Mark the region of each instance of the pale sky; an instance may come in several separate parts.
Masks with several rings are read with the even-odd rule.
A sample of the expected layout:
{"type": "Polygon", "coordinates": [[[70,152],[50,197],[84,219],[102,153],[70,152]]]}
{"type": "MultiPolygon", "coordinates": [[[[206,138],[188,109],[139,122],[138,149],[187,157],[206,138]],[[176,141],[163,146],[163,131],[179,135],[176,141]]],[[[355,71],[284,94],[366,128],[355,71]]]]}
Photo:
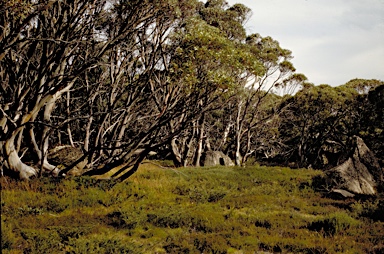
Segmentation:
{"type": "Polygon", "coordinates": [[[241,3],[252,9],[252,16],[246,25],[248,34],[257,33],[264,37],[269,36],[278,41],[281,47],[291,50],[294,57],[292,61],[298,72],[306,75],[310,82],[316,85],[325,84],[336,86],[344,84],[350,80],[356,78],[384,80],[384,0],[226,0],[230,5],[241,3]]]}

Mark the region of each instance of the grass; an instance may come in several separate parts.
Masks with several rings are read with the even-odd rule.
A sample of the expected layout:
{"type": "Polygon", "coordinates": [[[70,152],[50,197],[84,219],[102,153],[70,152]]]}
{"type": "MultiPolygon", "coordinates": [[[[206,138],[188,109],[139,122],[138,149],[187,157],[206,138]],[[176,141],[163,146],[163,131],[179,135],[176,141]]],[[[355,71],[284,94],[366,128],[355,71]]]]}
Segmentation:
{"type": "Polygon", "coordinates": [[[295,170],[278,167],[225,167],[165,169],[152,164],[143,164],[137,173],[123,183],[117,183],[110,180],[98,180],[90,178],[54,179],[37,179],[26,183],[3,178],[1,184],[1,243],[2,253],[255,253],[259,252],[292,253],[382,253],[384,249],[384,241],[383,204],[382,199],[353,201],[335,201],[323,197],[312,188],[312,179],[322,173],[312,170],[295,170]]]}

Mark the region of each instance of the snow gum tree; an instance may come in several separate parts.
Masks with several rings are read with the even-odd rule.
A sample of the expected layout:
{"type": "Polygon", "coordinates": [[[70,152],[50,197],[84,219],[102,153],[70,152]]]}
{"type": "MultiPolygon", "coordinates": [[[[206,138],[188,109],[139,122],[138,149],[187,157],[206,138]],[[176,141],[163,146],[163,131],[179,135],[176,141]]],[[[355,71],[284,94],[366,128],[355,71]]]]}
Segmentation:
{"type": "MultiPolygon", "coordinates": [[[[27,179],[45,174],[60,174],[70,169],[60,171],[47,160],[48,148],[61,143],[81,147],[92,169],[87,174],[107,173],[106,165],[113,165],[113,162],[126,163],[127,168],[138,165],[155,141],[157,145],[168,138],[153,140],[172,116],[175,107],[182,104],[173,101],[160,109],[154,105],[155,99],[168,88],[169,83],[152,86],[150,81],[157,70],[165,70],[168,59],[164,58],[168,37],[172,30],[188,12],[190,3],[183,1],[106,1],[102,0],[82,1],[52,1],[12,1],[2,4],[1,10],[0,71],[1,82],[0,115],[0,154],[2,170],[15,173],[22,179],[27,179]]],[[[181,112],[187,110],[182,107],[181,112]]],[[[120,177],[127,176],[122,173],[120,177]]]]}

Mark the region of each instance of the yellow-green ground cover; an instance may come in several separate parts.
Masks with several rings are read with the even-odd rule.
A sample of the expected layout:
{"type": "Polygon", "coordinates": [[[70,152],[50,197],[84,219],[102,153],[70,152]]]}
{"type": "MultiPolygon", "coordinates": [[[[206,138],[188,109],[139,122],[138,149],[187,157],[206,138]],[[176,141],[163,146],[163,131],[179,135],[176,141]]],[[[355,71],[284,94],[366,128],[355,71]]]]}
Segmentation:
{"type": "Polygon", "coordinates": [[[312,187],[312,179],[322,173],[318,171],[304,169],[294,170],[286,168],[253,166],[245,167],[226,167],[167,169],[148,163],[141,166],[138,172],[125,182],[117,183],[111,180],[96,180],[91,178],[53,179],[37,179],[27,182],[20,182],[6,178],[1,179],[1,245],[2,253],[256,253],[260,252],[283,253],[382,253],[384,246],[383,200],[378,199],[336,201],[324,197],[312,187]]]}

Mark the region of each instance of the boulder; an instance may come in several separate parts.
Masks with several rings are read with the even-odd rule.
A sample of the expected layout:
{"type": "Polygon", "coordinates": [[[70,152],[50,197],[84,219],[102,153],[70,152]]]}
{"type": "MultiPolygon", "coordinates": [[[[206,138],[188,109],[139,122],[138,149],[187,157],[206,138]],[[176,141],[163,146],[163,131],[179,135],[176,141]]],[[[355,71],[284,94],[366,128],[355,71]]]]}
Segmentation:
{"type": "Polygon", "coordinates": [[[226,166],[234,166],[234,164],[230,158],[222,152],[220,151],[207,151],[203,156],[203,165],[206,166],[215,166],[219,165],[226,166]]]}
{"type": "Polygon", "coordinates": [[[341,200],[350,198],[354,198],[355,196],[356,195],[345,190],[337,189],[332,189],[328,195],[328,197],[332,198],[333,199],[339,199],[341,200]]]}
{"type": "MultiPolygon", "coordinates": [[[[68,145],[65,145],[61,146],[57,146],[50,150],[48,155],[48,159],[50,163],[59,167],[62,169],[70,166],[78,160],[83,156],[83,152],[79,149],[68,145]]],[[[68,175],[73,175],[75,176],[82,175],[87,162],[88,161],[84,160],[75,165],[67,174],[68,175]]]]}
{"type": "Polygon", "coordinates": [[[376,195],[378,190],[384,181],[384,176],[383,171],[380,166],[378,160],[360,137],[355,137],[355,145],[352,151],[352,155],[343,163],[325,172],[326,174],[326,180],[331,188],[347,191],[351,193],[365,195],[376,195]]]}

